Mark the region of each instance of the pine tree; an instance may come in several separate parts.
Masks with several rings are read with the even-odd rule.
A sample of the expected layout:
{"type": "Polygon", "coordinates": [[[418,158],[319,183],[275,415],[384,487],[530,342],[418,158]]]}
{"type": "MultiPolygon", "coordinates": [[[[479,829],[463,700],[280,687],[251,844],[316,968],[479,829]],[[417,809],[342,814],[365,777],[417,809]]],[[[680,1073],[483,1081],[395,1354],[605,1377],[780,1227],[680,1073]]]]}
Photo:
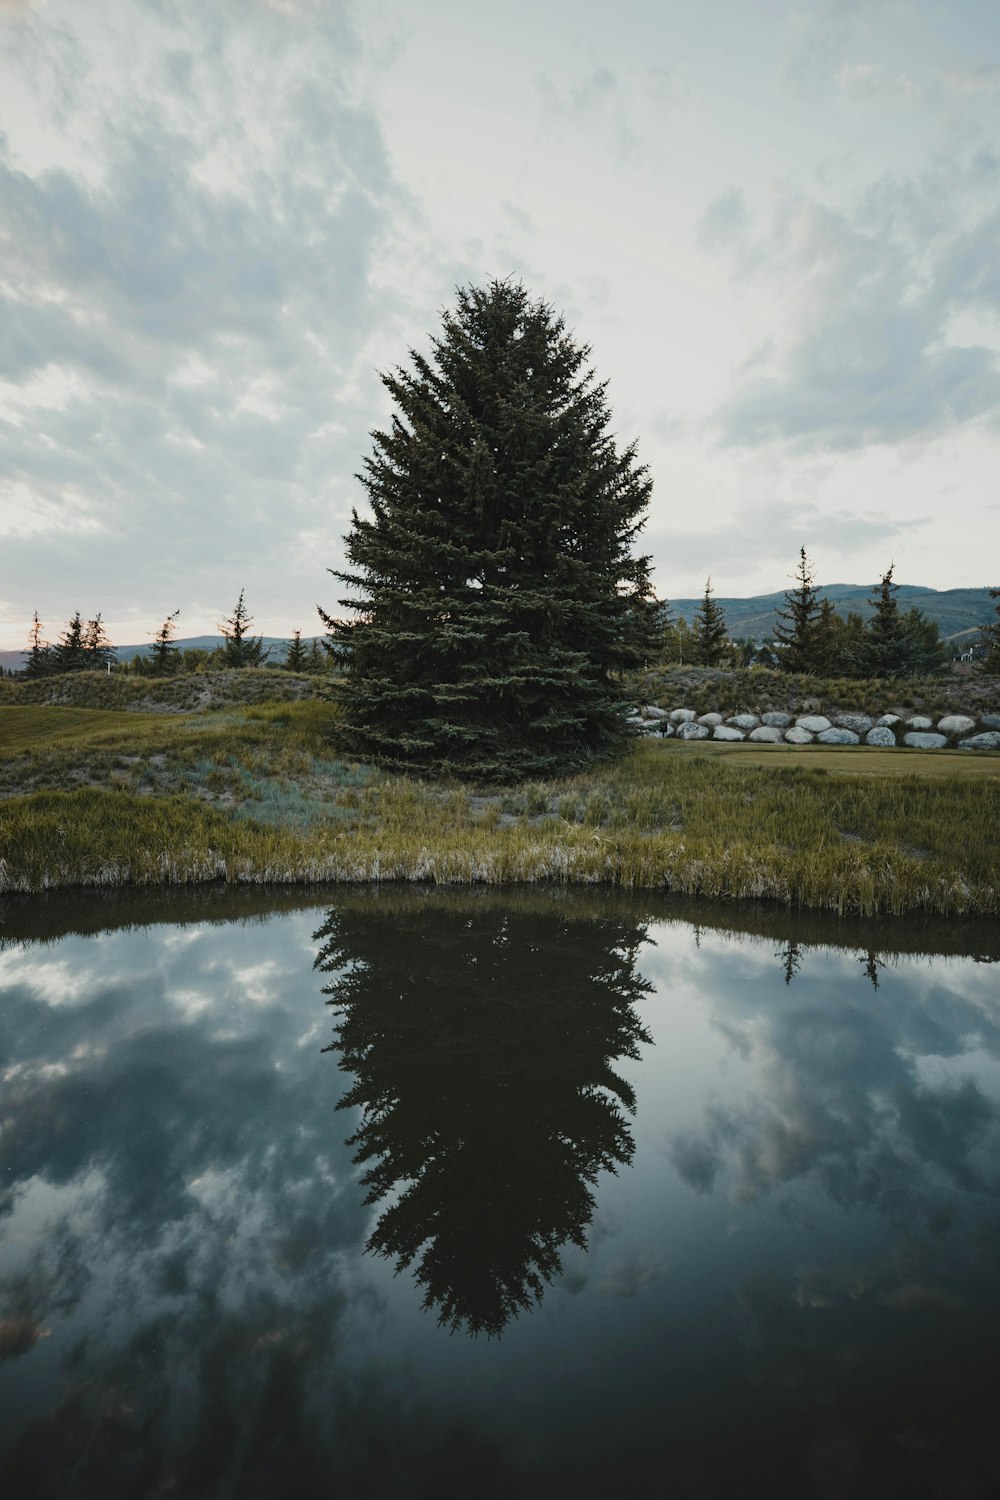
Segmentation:
{"type": "Polygon", "coordinates": [[[796,586],[785,594],[786,609],[778,609],[774,635],[781,648],[780,655],[783,667],[788,671],[800,673],[814,673],[818,667],[818,650],[817,635],[822,609],[805,549],[800,548],[800,560],[795,576],[796,586]]]}
{"type": "Polygon", "coordinates": [[[722,664],[729,654],[726,622],[724,613],[713,597],[711,589],[711,576],[707,580],[703,598],[695,613],[692,645],[694,661],[703,666],[714,666],[722,664]]]}
{"type": "MultiPolygon", "coordinates": [[[[988,650],[985,668],[988,672],[1000,673],[1000,619],[999,617],[997,623],[988,625],[982,628],[981,637],[988,650]]],[[[1000,601],[1000,589],[989,590],[992,599],[1000,601]]],[[[998,617],[1000,616],[1000,602],[995,606],[998,617]]]]}
{"type": "Polygon", "coordinates": [[[651,483],[631,444],[619,454],[610,431],[606,388],[585,365],[590,349],[575,343],[548,304],[532,301],[521,285],[493,281],[486,289],[461,288],[428,357],[411,350],[412,367],[381,376],[397,407],[388,431],[373,432],[374,450],[359,478],[371,503],[371,519],[354,514],[345,549],[353,571],[333,574],[358,595],[340,602],[357,613],[351,621],[336,621],[320,608],[333,648],[348,670],[342,693],[346,738],[352,749],[396,766],[506,780],[576,766],[627,743],[623,696],[615,674],[644,660],[656,640],[647,558],[632,556],[632,544],[644,521],[651,483]]]}
{"type": "Polygon", "coordinates": [[[36,610],[33,616],[33,621],[29,636],[30,645],[28,652],[24,653],[26,657],[24,673],[27,678],[38,678],[49,674],[54,669],[52,648],[44,641],[42,624],[36,610]]]}
{"type": "Polygon", "coordinates": [[[60,673],[82,670],[88,665],[85,643],[85,627],[78,609],[67,623],[67,627],[53,651],[53,669],[60,673]]]}
{"type": "Polygon", "coordinates": [[[178,649],[173,640],[176,629],[175,622],[180,613],[179,609],[166,617],[153,638],[152,655],[155,669],[158,674],[168,674],[173,668],[178,649]]]}
{"type": "Polygon", "coordinates": [[[99,611],[95,618],[88,621],[83,635],[83,646],[85,657],[85,669],[90,670],[102,670],[117,660],[117,653],[108,636],[102,620],[102,616],[99,611]]]}
{"type": "Polygon", "coordinates": [[[908,634],[905,620],[899,609],[896,595],[899,587],[893,581],[894,565],[890,565],[868,601],[874,612],[867,624],[865,632],[864,665],[868,676],[885,678],[906,675],[909,663],[908,634]]]}
{"type": "Polygon", "coordinates": [[[222,649],[223,662],[226,667],[238,669],[263,665],[269,654],[269,648],[264,648],[262,638],[251,636],[253,621],[245,607],[243,590],[242,589],[233,615],[221,622],[218,627],[224,638],[225,643],[222,649]]]}
{"type": "Polygon", "coordinates": [[[835,675],[839,671],[841,622],[831,601],[825,597],[820,602],[819,614],[816,621],[814,639],[814,671],[821,676],[835,675]]]}
{"type": "Polygon", "coordinates": [[[287,651],[283,666],[290,672],[301,673],[307,670],[308,660],[306,649],[302,641],[300,629],[296,629],[293,633],[293,637],[287,651]]]}
{"type": "Polygon", "coordinates": [[[321,648],[320,642],[313,637],[307,658],[305,668],[310,673],[319,673],[326,670],[330,659],[321,648]]]}

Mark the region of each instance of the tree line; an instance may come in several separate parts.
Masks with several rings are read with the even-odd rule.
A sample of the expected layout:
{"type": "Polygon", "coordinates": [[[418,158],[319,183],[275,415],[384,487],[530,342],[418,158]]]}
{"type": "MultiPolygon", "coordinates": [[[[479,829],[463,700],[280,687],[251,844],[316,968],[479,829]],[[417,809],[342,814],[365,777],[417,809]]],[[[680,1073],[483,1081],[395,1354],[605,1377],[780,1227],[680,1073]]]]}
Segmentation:
{"type": "MultiPolygon", "coordinates": [[[[821,598],[806,551],[802,547],[793,588],[786,591],[771,640],[765,645],[765,659],[789,672],[829,677],[883,678],[919,676],[934,672],[948,657],[937,623],[917,607],[901,610],[897,597],[898,587],[893,580],[892,565],[874,587],[868,601],[872,611],[868,619],[856,610],[841,618],[829,598],[821,598]]],[[[710,666],[746,665],[759,658],[751,641],[741,647],[729,638],[724,612],[713,596],[710,577],[690,628],[682,617],[675,620],[665,604],[661,611],[663,652],[668,661],[710,666]]],[[[982,631],[992,642],[995,668],[1000,664],[1000,625],[982,631]]]]}
{"type": "Polygon", "coordinates": [[[243,590],[231,615],[218,624],[224,643],[213,650],[179,647],[175,640],[179,609],[168,615],[153,635],[149,656],[137,656],[128,662],[119,662],[117,649],[109,638],[100,612],[86,622],[77,609],[56,643],[47,642],[37,610],[34,614],[22,676],[33,679],[71,672],[105,670],[113,667],[141,675],[164,676],[213,668],[229,670],[274,665],[291,672],[304,673],[327,671],[330,660],[329,653],[317,639],[304,643],[300,629],[295,631],[283,661],[269,663],[271,648],[264,645],[262,637],[253,635],[253,620],[245,605],[243,590]]]}

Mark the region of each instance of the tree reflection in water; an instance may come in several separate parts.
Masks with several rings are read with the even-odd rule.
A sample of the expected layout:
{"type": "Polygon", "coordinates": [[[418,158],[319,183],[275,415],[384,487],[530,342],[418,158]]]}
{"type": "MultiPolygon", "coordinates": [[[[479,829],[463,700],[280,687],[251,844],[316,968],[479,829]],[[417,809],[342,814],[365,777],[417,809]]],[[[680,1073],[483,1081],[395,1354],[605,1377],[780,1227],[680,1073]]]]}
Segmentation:
{"type": "Polygon", "coordinates": [[[598,1173],[630,1162],[635,1146],[627,1118],[635,1109],[634,1090],[612,1068],[617,1058],[638,1058],[640,1044],[651,1040],[635,1008],[651,987],[636,973],[636,957],[647,929],[622,915],[591,917],[472,896],[432,904],[409,892],[384,899],[338,902],[315,937],[324,944],[316,965],[335,976],[324,989],[338,1016],[331,1050],[357,1079],[338,1108],[360,1107],[362,1123],[351,1139],[371,1204],[399,1193],[382,1211],[366,1248],[414,1270],[425,1301],[451,1329],[498,1336],[510,1318],[540,1302],[546,1284],[560,1269],[560,1248],[568,1242],[585,1248],[598,1173]]]}

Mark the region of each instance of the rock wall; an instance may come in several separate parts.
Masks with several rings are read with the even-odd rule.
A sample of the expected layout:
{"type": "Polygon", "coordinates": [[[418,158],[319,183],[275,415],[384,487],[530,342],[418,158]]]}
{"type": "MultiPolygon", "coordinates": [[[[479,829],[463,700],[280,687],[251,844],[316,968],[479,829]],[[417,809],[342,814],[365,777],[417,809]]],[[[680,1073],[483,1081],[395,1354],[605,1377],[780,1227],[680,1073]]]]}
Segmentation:
{"type": "Polygon", "coordinates": [[[953,748],[1000,751],[1000,714],[992,713],[974,717],[955,713],[936,719],[917,714],[906,718],[889,713],[876,718],[859,713],[842,713],[831,718],[813,714],[794,716],[786,712],[740,713],[727,717],[713,711],[699,715],[692,709],[681,707],[669,710],[648,704],[629,715],[628,722],[641,732],[680,739],[803,744],[815,743],[840,746],[867,745],[879,747],[901,746],[919,749],[953,748]]]}

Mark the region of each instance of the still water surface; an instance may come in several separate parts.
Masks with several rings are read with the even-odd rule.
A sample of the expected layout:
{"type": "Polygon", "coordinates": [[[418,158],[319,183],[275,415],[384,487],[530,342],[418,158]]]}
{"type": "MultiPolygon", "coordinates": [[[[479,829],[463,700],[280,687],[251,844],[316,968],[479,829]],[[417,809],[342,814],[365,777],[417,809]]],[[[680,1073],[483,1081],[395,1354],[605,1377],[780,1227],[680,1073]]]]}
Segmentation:
{"type": "Polygon", "coordinates": [[[970,931],[916,937],[911,931],[759,917],[756,933],[694,924],[664,903],[589,895],[381,890],[292,899],[271,913],[179,896],[136,905],[10,906],[0,927],[0,1495],[21,1496],[388,1496],[994,1496],[1000,1492],[1000,969],[991,936],[970,931]]]}

